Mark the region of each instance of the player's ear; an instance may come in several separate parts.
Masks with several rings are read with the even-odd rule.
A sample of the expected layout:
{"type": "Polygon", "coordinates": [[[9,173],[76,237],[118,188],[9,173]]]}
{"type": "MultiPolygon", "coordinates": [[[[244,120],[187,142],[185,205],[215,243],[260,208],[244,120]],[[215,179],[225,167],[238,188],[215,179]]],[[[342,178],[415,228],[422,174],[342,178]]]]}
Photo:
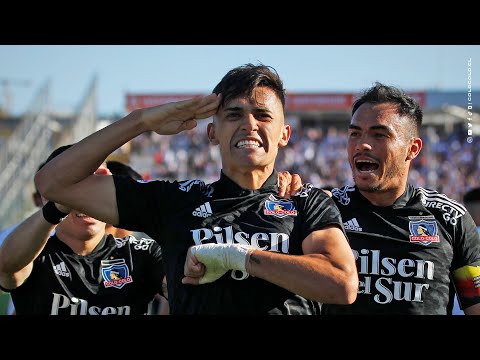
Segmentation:
{"type": "Polygon", "coordinates": [[[287,145],[289,141],[291,134],[291,129],[290,125],[286,124],[287,125],[284,125],[282,129],[281,136],[279,143],[279,147],[283,147],[287,145]]]}
{"type": "Polygon", "coordinates": [[[32,198],[34,203],[36,207],[42,207],[43,205],[42,198],[39,192],[37,191],[36,191],[32,194],[32,198]]]}
{"type": "Polygon", "coordinates": [[[417,137],[416,138],[412,138],[411,141],[409,149],[407,155],[406,160],[412,160],[418,156],[422,148],[422,146],[423,144],[421,139],[417,137]]]}
{"type": "Polygon", "coordinates": [[[207,135],[209,140],[211,144],[216,145],[220,144],[216,137],[215,132],[215,126],[213,123],[209,123],[207,126],[207,135]]]}

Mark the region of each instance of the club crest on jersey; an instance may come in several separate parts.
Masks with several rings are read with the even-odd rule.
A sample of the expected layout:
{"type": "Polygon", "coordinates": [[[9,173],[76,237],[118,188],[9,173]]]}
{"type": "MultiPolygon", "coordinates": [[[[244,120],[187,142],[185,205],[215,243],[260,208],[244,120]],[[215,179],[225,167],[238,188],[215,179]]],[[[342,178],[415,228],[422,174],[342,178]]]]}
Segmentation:
{"type": "MultiPolygon", "coordinates": [[[[422,220],[409,221],[409,229],[411,234],[409,237],[411,242],[420,243],[423,245],[428,245],[433,242],[439,242],[440,240],[438,235],[438,231],[437,224],[435,220],[429,221],[424,219],[420,219],[422,220]]],[[[411,219],[414,217],[408,217],[411,219]]]]}
{"type": "Polygon", "coordinates": [[[283,218],[287,216],[297,216],[297,211],[293,202],[285,199],[280,200],[276,199],[273,195],[270,195],[269,199],[266,200],[265,204],[264,215],[272,215],[279,218],[283,218]]]}
{"type": "Polygon", "coordinates": [[[125,262],[125,259],[116,259],[112,260],[101,260],[101,272],[104,280],[103,285],[104,283],[105,288],[114,287],[120,289],[127,284],[133,281],[132,277],[129,275],[129,271],[128,267],[125,262]]]}

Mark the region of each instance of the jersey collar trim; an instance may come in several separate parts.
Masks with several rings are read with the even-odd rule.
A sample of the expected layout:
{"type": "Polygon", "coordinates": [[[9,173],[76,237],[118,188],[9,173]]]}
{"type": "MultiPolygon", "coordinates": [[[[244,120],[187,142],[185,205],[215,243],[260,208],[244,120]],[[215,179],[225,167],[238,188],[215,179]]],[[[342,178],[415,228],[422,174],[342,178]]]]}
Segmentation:
{"type": "Polygon", "coordinates": [[[221,175],[219,180],[212,184],[215,189],[215,194],[223,196],[227,195],[232,196],[243,196],[251,194],[255,194],[269,192],[278,192],[278,172],[274,169],[271,175],[267,179],[260,189],[255,190],[251,190],[243,188],[236,183],[221,171],[221,175]]]}

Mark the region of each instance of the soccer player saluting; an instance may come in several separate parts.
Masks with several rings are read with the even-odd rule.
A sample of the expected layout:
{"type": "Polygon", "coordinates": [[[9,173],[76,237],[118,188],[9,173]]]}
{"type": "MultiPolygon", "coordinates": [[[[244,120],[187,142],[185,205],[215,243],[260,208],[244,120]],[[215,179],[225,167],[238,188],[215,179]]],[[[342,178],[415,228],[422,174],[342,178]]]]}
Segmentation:
{"type": "Polygon", "coordinates": [[[172,314],[319,314],[319,302],[350,304],[356,297],[358,282],[353,255],[345,236],[338,210],[330,197],[319,189],[307,187],[291,199],[278,197],[277,174],[274,164],[279,148],[286,146],[290,137],[290,126],[284,123],[285,92],[280,78],[272,67],[248,64],[230,70],[208,96],[133,111],[125,117],[80,141],[37,173],[36,185],[47,198],[78,209],[106,222],[122,228],[143,231],[161,244],[166,266],[170,310],[172,314]],[[208,185],[200,180],[136,182],[125,178],[92,176],[93,172],[111,152],[143,132],[152,131],[164,135],[172,135],[195,128],[197,119],[210,118],[214,114],[214,120],[208,127],[208,136],[212,144],[220,147],[222,169],[219,180],[208,185]]]}

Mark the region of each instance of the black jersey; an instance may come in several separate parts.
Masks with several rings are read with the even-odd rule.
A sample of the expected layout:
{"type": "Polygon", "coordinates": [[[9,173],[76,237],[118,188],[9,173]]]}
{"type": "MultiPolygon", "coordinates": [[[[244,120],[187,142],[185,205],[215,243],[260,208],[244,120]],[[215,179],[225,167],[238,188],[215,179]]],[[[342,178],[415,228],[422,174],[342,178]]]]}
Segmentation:
{"type": "Polygon", "coordinates": [[[137,239],[131,235],[121,239],[110,235],[104,236],[92,253],[85,256],[76,255],[71,249],[53,234],[39,256],[34,260],[32,273],[20,287],[10,291],[17,314],[54,315],[139,315],[147,313],[148,305],[156,293],[162,293],[162,279],[164,275],[161,250],[157,243],[150,239],[137,239]]]}
{"type": "Polygon", "coordinates": [[[321,190],[308,185],[304,187],[299,195],[290,199],[278,198],[277,173],[275,170],[259,190],[243,189],[222,173],[220,180],[211,184],[206,184],[200,180],[136,182],[128,178],[114,177],[121,228],[141,230],[160,243],[164,255],[171,314],[319,314],[319,304],[305,299],[273,284],[240,271],[229,271],[215,282],[199,285],[184,285],[180,282],[184,276],[184,264],[189,246],[209,243],[250,245],[258,249],[286,254],[302,255],[302,241],[312,232],[328,225],[336,225],[343,229],[339,212],[332,199],[321,190]]]}
{"type": "Polygon", "coordinates": [[[440,193],[422,188],[415,188],[409,184],[405,192],[392,206],[378,207],[373,205],[353,186],[332,189],[332,195],[341,213],[350,244],[353,250],[359,275],[359,288],[357,298],[353,305],[330,305],[324,304],[322,312],[326,314],[451,314],[454,301],[455,284],[463,307],[469,306],[480,302],[480,285],[478,281],[480,273],[480,239],[472,218],[464,206],[440,193]]]}

